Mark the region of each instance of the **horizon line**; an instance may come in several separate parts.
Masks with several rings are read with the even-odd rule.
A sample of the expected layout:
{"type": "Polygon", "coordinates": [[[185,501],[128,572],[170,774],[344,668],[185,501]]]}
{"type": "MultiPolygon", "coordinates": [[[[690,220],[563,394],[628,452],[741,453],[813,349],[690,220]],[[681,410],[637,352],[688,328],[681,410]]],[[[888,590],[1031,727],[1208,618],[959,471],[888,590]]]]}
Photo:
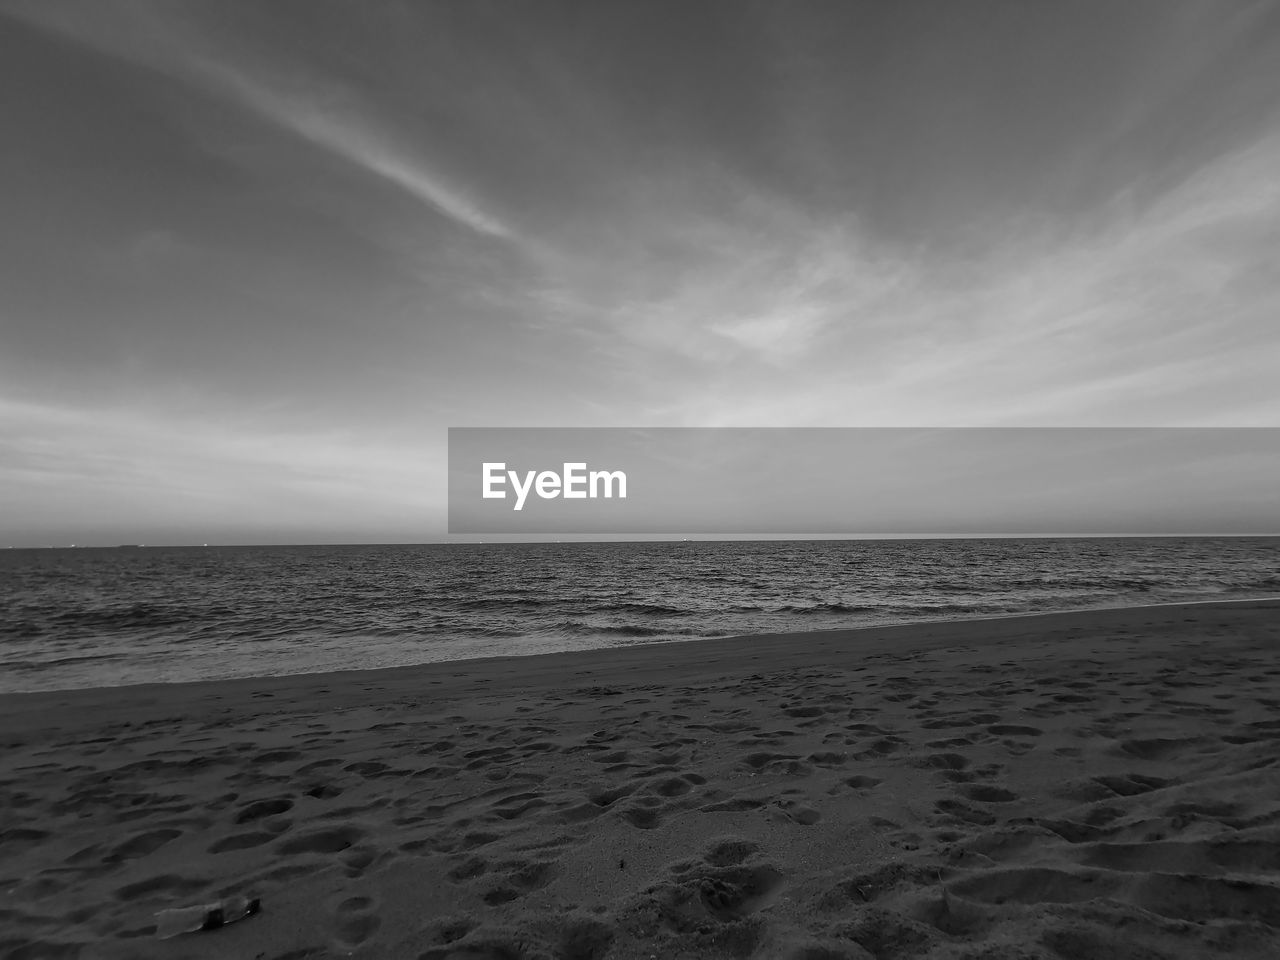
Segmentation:
{"type": "Polygon", "coordinates": [[[1079,533],[1038,533],[959,533],[895,534],[770,535],[748,534],[734,537],[699,536],[689,537],[659,534],[646,538],[609,538],[565,535],[570,538],[486,539],[449,539],[385,541],[344,540],[305,542],[263,541],[253,542],[197,543],[38,544],[12,544],[0,548],[5,550],[202,549],[257,547],[416,546],[550,544],[693,543],[751,543],[784,542],[955,540],[1111,539],[1241,539],[1280,538],[1280,532],[1218,533],[1152,532],[1130,533],[1101,532],[1079,533]]]}

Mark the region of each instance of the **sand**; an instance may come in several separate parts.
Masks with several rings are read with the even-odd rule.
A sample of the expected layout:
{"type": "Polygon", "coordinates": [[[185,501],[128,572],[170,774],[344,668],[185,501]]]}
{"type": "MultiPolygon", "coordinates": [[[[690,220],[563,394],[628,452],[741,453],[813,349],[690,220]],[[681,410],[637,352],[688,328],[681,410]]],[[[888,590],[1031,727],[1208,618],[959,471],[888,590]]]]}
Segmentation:
{"type": "Polygon", "coordinates": [[[14,695],[0,699],[0,957],[207,958],[562,958],[772,957],[799,960],[934,958],[1180,958],[1280,956],[1280,600],[1120,610],[714,641],[287,678],[14,695]],[[245,892],[261,897],[261,913],[220,929],[157,940],[155,911],[245,892]]]}

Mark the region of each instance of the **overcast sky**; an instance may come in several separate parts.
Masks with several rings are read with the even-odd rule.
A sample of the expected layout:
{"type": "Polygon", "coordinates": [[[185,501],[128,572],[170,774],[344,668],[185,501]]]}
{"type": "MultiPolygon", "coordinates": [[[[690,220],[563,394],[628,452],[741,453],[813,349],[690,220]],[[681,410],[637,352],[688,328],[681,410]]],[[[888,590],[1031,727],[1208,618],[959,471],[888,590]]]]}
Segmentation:
{"type": "Polygon", "coordinates": [[[1035,0],[431,2],[0,0],[0,543],[422,541],[444,533],[447,426],[1280,426],[1280,4],[1271,0],[1035,0]]]}

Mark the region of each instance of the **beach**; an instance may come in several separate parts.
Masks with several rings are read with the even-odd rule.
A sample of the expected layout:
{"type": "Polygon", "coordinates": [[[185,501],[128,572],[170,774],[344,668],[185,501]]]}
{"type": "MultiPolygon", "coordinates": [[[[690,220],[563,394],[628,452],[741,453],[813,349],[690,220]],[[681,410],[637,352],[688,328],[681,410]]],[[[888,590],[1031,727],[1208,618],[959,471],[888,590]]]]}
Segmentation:
{"type": "Polygon", "coordinates": [[[1280,955],[1280,600],[1155,606],[708,640],[311,675],[2,695],[0,703],[0,959],[47,958],[557,958],[777,957],[787,960],[1274,957],[1280,955]],[[261,911],[223,928],[157,939],[156,912],[242,894],[260,898],[261,911]]]}

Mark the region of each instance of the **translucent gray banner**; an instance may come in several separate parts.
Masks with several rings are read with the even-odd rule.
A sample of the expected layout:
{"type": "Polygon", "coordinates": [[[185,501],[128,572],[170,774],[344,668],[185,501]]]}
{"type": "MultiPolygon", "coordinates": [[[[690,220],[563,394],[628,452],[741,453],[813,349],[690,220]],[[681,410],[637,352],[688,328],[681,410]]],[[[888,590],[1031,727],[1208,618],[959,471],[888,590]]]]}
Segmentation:
{"type": "Polygon", "coordinates": [[[1280,428],[452,428],[449,432],[449,530],[450,534],[747,535],[853,536],[1271,534],[1280,531],[1280,428]]]}

